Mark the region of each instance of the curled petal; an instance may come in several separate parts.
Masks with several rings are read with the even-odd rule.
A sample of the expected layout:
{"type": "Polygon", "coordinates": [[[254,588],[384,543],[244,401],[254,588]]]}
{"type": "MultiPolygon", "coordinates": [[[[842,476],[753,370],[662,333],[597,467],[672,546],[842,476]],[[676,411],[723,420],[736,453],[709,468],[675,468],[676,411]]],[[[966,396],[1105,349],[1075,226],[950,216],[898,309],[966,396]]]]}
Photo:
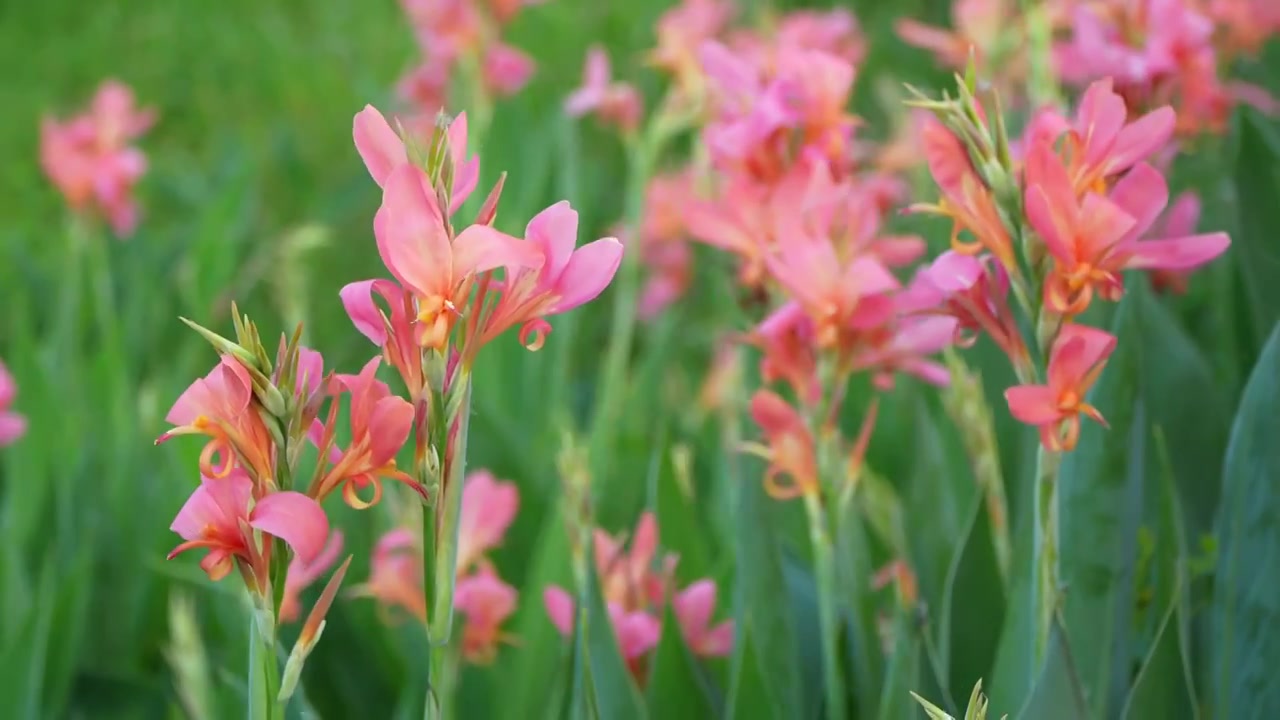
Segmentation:
{"type": "Polygon", "coordinates": [[[329,523],[323,510],[315,500],[301,493],[290,491],[282,491],[269,494],[257,502],[249,516],[249,525],[284,540],[304,562],[312,562],[321,552],[329,533],[329,523]]]}
{"type": "Polygon", "coordinates": [[[381,482],[376,478],[369,478],[362,481],[353,479],[343,484],[342,494],[344,502],[350,507],[357,510],[363,510],[377,504],[382,496],[382,489],[381,482]],[[373,489],[373,496],[367,501],[359,496],[358,490],[365,485],[371,485],[373,489]]]}
{"type": "Polygon", "coordinates": [[[408,162],[403,143],[381,113],[371,105],[367,105],[362,111],[356,114],[353,124],[353,136],[357,149],[371,176],[380,187],[384,186],[390,174],[398,166],[408,162]]]}
{"type": "Polygon", "coordinates": [[[518,333],[519,342],[527,349],[531,351],[540,350],[544,343],[547,335],[552,329],[549,323],[544,318],[533,318],[522,325],[518,333]]]}

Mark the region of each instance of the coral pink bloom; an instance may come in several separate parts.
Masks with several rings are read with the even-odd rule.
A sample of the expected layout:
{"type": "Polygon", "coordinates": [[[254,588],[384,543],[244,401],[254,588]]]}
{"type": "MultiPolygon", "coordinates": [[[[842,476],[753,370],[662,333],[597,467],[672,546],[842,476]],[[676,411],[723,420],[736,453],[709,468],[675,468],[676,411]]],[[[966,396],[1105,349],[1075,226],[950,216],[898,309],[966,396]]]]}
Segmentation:
{"type": "Polygon", "coordinates": [[[27,427],[27,421],[23,416],[11,410],[13,401],[17,391],[16,383],[4,364],[0,361],[0,446],[8,445],[14,442],[25,434],[27,427]]]}
{"type": "Polygon", "coordinates": [[[785,131],[799,127],[801,116],[791,102],[798,89],[784,79],[766,76],[758,65],[715,41],[704,42],[699,54],[708,82],[715,119],[705,126],[702,137],[718,166],[723,169],[740,169],[753,178],[769,181],[778,177],[785,169],[786,142],[785,131]]]}
{"type": "Polygon", "coordinates": [[[847,109],[853,86],[855,72],[851,61],[833,54],[814,50],[799,49],[781,53],[776,62],[778,75],[789,86],[790,104],[798,114],[798,123],[804,149],[800,152],[836,162],[842,167],[847,163],[851,152],[855,118],[847,109]]]}
{"type": "Polygon", "coordinates": [[[253,501],[254,482],[242,471],[235,471],[222,478],[203,477],[201,483],[181,509],[170,527],[185,540],[168,554],[170,559],[187,550],[204,547],[208,552],[199,565],[213,581],[226,577],[237,560],[250,590],[265,594],[270,586],[270,542],[264,542],[260,551],[252,533],[256,530],[283,539],[304,562],[313,562],[321,552],[329,531],[328,520],[318,503],[305,495],[290,491],[271,492],[253,501]]]}
{"type": "Polygon", "coordinates": [[[575,249],[578,231],[578,213],[564,200],[535,215],[526,226],[524,242],[493,230],[489,232],[501,247],[518,247],[522,256],[546,259],[540,264],[508,262],[499,300],[486,321],[476,348],[487,343],[509,328],[520,324],[520,342],[531,349],[539,349],[550,327],[543,317],[569,311],[597,297],[612,280],[621,262],[623,249],[617,238],[602,238],[575,249]]]}
{"type": "Polygon", "coordinates": [[[407,529],[400,528],[384,533],[375,547],[369,580],[351,589],[352,596],[374,598],[385,612],[399,608],[423,624],[427,623],[427,611],[422,579],[422,555],[416,535],[407,529]]]}
{"type": "Polygon", "coordinates": [[[1043,447],[1053,451],[1066,451],[1074,448],[1078,440],[1080,429],[1079,415],[1084,414],[1105,426],[1105,421],[1097,409],[1085,401],[1085,397],[1105,366],[1106,360],[1115,348],[1117,338],[1104,331],[1086,326],[1067,323],[1063,326],[1051,349],[1045,385],[1021,385],[1010,388],[1004,393],[1011,413],[1019,421],[1039,427],[1043,447]]]}
{"type": "Polygon", "coordinates": [[[695,654],[708,657],[727,656],[732,650],[734,635],[734,623],[731,619],[712,626],[710,621],[716,605],[717,589],[715,582],[709,579],[703,579],[693,583],[672,598],[672,606],[687,645],[695,654]]]}
{"type": "Polygon", "coordinates": [[[1108,78],[1091,84],[1083,95],[1073,123],[1068,132],[1068,140],[1071,150],[1068,170],[1073,188],[1078,195],[1088,191],[1105,192],[1107,182],[1162,149],[1172,137],[1176,119],[1174,111],[1168,106],[1158,108],[1129,123],[1124,99],[1113,90],[1113,81],[1108,78]]]}
{"type": "MultiPolygon", "coordinates": [[[[1197,229],[1201,213],[1201,201],[1194,191],[1186,191],[1178,196],[1148,231],[1144,237],[1151,238],[1174,237],[1183,237],[1193,235],[1197,229]]],[[[1189,273],[1185,271],[1154,269],[1150,275],[1153,287],[1156,291],[1166,290],[1178,295],[1186,292],[1189,273]]]]}
{"type": "Polygon", "coordinates": [[[611,70],[608,56],[604,48],[594,44],[588,51],[584,72],[583,84],[566,99],[565,110],[572,118],[592,113],[596,114],[602,122],[613,124],[625,132],[634,131],[639,123],[642,110],[640,95],[629,83],[611,83],[611,70]]]}
{"type": "MultiPolygon", "coordinates": [[[[645,283],[638,301],[638,316],[643,320],[651,319],[684,294],[692,277],[692,253],[688,242],[685,218],[686,211],[695,196],[691,173],[686,171],[654,176],[646,188],[645,209],[638,235],[640,259],[648,271],[645,283]]],[[[631,245],[631,238],[625,238],[624,243],[631,245]]]]}
{"type": "Polygon", "coordinates": [[[440,349],[445,346],[454,323],[461,312],[459,304],[465,305],[474,275],[500,266],[538,268],[544,259],[535,244],[519,242],[485,225],[471,225],[451,239],[434,193],[427,190],[427,179],[423,171],[409,164],[400,164],[387,178],[382,205],[375,217],[374,228],[380,254],[387,268],[405,288],[413,292],[418,302],[417,341],[421,347],[440,349]]]}
{"type": "Polygon", "coordinates": [[[128,237],[137,226],[138,210],[131,194],[133,187],[146,171],[146,159],[142,152],[127,144],[149,129],[156,119],[154,110],[136,108],[133,91],[116,80],[107,80],[99,88],[87,112],[64,122],[45,117],[41,124],[40,162],[45,172],[73,209],[78,211],[91,207],[105,216],[118,237],[128,237]]]}
{"type": "Polygon", "coordinates": [[[489,470],[477,470],[468,474],[464,483],[459,522],[459,535],[456,562],[458,573],[466,572],[486,553],[500,544],[519,507],[519,494],[515,483],[497,480],[489,470]]]}
{"type": "MultiPolygon", "coordinates": [[[[381,358],[376,356],[366,364],[359,375],[336,375],[334,385],[350,394],[350,408],[351,444],[328,470],[313,483],[310,494],[321,500],[341,485],[344,502],[355,508],[362,509],[378,502],[382,493],[380,478],[388,478],[403,482],[426,499],[426,489],[396,467],[395,457],[406,441],[413,426],[415,412],[412,404],[390,392],[386,385],[375,378],[381,358]],[[366,502],[356,492],[369,485],[373,486],[373,497],[366,502]]],[[[338,403],[334,401],[321,443],[322,448],[333,448],[338,403]]]]}
{"type": "Polygon", "coordinates": [[[838,7],[827,11],[797,10],[787,13],[777,27],[775,43],[780,52],[795,50],[810,50],[831,54],[854,64],[861,63],[866,53],[866,43],[854,15],[846,8],[838,7]]]}
{"type": "Polygon", "coordinates": [[[413,296],[395,283],[384,278],[350,283],[341,289],[340,296],[346,312],[358,331],[382,349],[384,358],[397,370],[404,382],[410,398],[416,401],[422,397],[426,384],[423,374],[420,349],[417,343],[412,322],[416,315],[413,296]],[[373,301],[375,293],[385,301],[390,313],[385,312],[373,301]]]}
{"type": "Polygon", "coordinates": [[[451,77],[451,64],[434,58],[430,58],[411,69],[397,81],[396,92],[399,98],[410,104],[427,127],[433,125],[436,115],[446,107],[451,77]]]}
{"type": "Polygon", "coordinates": [[[494,570],[488,563],[483,563],[474,574],[461,577],[456,582],[454,607],[465,619],[461,642],[463,657],[469,662],[476,664],[488,664],[495,658],[498,644],[505,639],[500,627],[516,609],[517,591],[499,578],[494,570]]]}
{"type": "Polygon", "coordinates": [[[976,340],[976,332],[983,331],[1008,356],[1015,367],[1024,367],[1029,359],[1016,320],[1008,304],[1009,280],[1002,267],[989,256],[975,257],[948,250],[919,271],[906,291],[897,298],[903,311],[948,315],[956,319],[955,334],[951,342],[962,347],[970,347],[976,340]]]}
{"type": "MultiPolygon", "coordinates": [[[[661,634],[661,622],[644,610],[627,611],[618,603],[610,602],[606,605],[620,653],[634,674],[639,674],[642,666],[639,661],[658,644],[661,634]]],[[[564,637],[571,637],[574,629],[575,603],[573,597],[562,588],[551,586],[544,591],[544,605],[553,624],[564,637]]]]}
{"type": "Polygon", "coordinates": [[[495,42],[485,49],[483,60],[483,76],[486,84],[497,96],[511,96],[527,85],[535,70],[534,61],[524,52],[500,42],[495,42]]]}
{"type": "Polygon", "coordinates": [[[790,384],[797,396],[807,403],[816,403],[821,397],[821,384],[818,378],[813,323],[800,305],[790,300],[764,319],[751,335],[754,344],[760,348],[763,354],[760,369],[763,381],[770,383],[784,379],[790,384]]]}
{"type": "MultiPolygon", "coordinates": [[[[356,114],[353,124],[353,135],[356,147],[371,176],[384,190],[393,171],[410,161],[404,142],[379,111],[371,105],[367,105],[362,111],[356,114]]],[[[466,115],[462,113],[450,122],[447,131],[453,183],[450,192],[449,215],[454,214],[469,197],[477,185],[479,174],[479,157],[466,157],[468,130],[466,115]]]]}
{"type": "Polygon", "coordinates": [[[763,433],[767,446],[759,452],[771,463],[764,478],[766,491],[775,499],[790,499],[804,494],[815,493],[819,490],[814,442],[810,431],[797,411],[777,394],[769,390],[760,389],[751,398],[750,411],[752,417],[763,433]]]}
{"type": "Polygon", "coordinates": [[[606,601],[618,604],[628,610],[647,607],[661,603],[677,561],[676,555],[665,554],[655,571],[658,546],[658,527],[653,512],[645,512],[639,517],[628,549],[624,549],[620,538],[615,538],[598,528],[593,533],[593,544],[596,564],[606,601]]]}
{"type": "Polygon", "coordinates": [[[897,372],[907,373],[936,386],[946,386],[950,380],[949,371],[940,364],[924,357],[938,352],[952,344],[958,328],[958,322],[954,317],[935,316],[900,319],[882,333],[874,333],[874,341],[855,350],[850,357],[849,368],[854,371],[867,370],[874,372],[874,384],[883,389],[890,389],[893,384],[893,374],[897,372]]]}
{"type": "Polygon", "coordinates": [[[660,15],[656,25],[657,47],[649,54],[649,62],[671,74],[679,87],[689,91],[701,80],[697,50],[703,42],[714,39],[724,28],[734,14],[735,8],[730,0],[683,0],[660,15]]]}
{"type": "Polygon", "coordinates": [[[1155,221],[1169,200],[1165,179],[1149,165],[1139,164],[1117,183],[1109,198],[1089,192],[1081,202],[1077,201],[1065,168],[1049,146],[1039,145],[1028,158],[1026,201],[1027,220],[1041,237],[1054,260],[1054,271],[1045,283],[1045,303],[1053,310],[1069,317],[1079,314],[1087,307],[1095,290],[1105,299],[1115,301],[1123,295],[1121,271],[1129,268],[1187,270],[1200,266],[1225,251],[1230,242],[1225,232],[1162,240],[1137,240],[1155,221]]]}
{"type": "Polygon", "coordinates": [[[224,355],[218,365],[204,378],[196,380],[175,402],[166,417],[166,421],[176,426],[156,439],[157,444],[181,434],[203,434],[211,438],[201,454],[200,465],[202,474],[214,477],[223,477],[239,464],[260,484],[274,484],[274,444],[253,400],[252,382],[248,369],[230,355],[224,355]]]}
{"type": "Polygon", "coordinates": [[[717,200],[692,200],[686,210],[685,220],[691,238],[738,256],[742,262],[739,277],[739,283],[751,288],[758,287],[764,279],[764,258],[773,240],[771,233],[776,224],[775,211],[770,202],[769,188],[746,177],[735,174],[728,177],[717,200]]]}
{"type": "Polygon", "coordinates": [[[957,0],[951,7],[954,31],[925,24],[909,18],[900,18],[894,26],[900,38],[909,44],[932,52],[938,61],[949,68],[960,69],[968,62],[970,50],[975,50],[979,58],[985,58],[994,48],[1008,14],[1007,0],[957,0]]]}
{"type": "Polygon", "coordinates": [[[821,347],[833,347],[840,343],[846,330],[852,328],[864,328],[882,324],[892,314],[892,304],[886,294],[899,288],[899,282],[881,263],[872,257],[864,256],[842,262],[830,240],[796,237],[781,245],[779,253],[765,259],[770,273],[791,297],[803,307],[814,323],[817,343],[821,347]]]}
{"type": "Polygon", "coordinates": [[[301,615],[300,593],[321,577],[333,566],[342,550],[343,536],[339,530],[333,530],[322,551],[311,560],[307,560],[296,553],[288,568],[283,599],[279,613],[279,620],[284,623],[296,621],[301,615]]]}

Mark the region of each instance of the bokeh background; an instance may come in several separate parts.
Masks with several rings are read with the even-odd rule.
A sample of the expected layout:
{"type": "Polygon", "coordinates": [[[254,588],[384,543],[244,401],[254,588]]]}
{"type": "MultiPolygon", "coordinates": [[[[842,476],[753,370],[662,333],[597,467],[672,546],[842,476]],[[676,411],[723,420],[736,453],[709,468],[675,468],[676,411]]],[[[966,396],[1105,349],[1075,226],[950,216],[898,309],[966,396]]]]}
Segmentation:
{"type": "MultiPolygon", "coordinates": [[[[184,693],[204,693],[215,718],[240,713],[247,634],[234,583],[210,584],[192,561],[163,559],[176,540],[167,525],[193,487],[198,443],[151,444],[174,397],[215,362],[210,347],[177,320],[181,315],[228,334],[232,299],[270,336],[304,322],[306,343],[323,351],[330,366],[353,373],[374,351],[350,325],[336,293],[348,281],[383,275],[370,230],[379,197],[351,143],[351,117],[367,103],[394,109],[392,86],[419,52],[396,0],[184,3],[148,0],[91,3],[54,0],[0,4],[0,304],[0,354],[19,381],[18,407],[31,421],[27,438],[0,452],[0,704],[6,717],[182,717],[184,693]],[[105,76],[123,79],[160,118],[141,143],[152,165],[140,188],[143,222],[132,239],[89,244],[94,255],[81,276],[71,270],[64,205],[37,166],[38,119],[78,108],[105,76]]],[[[569,580],[566,541],[555,513],[559,481],[556,462],[565,431],[581,430],[590,418],[614,294],[557,322],[544,349],[531,355],[507,337],[477,367],[470,464],[519,483],[522,509],[494,560],[523,596],[510,631],[518,638],[493,667],[466,670],[459,718],[541,716],[562,654],[541,602],[541,585],[569,580]]],[[[732,522],[713,500],[729,473],[759,476],[754,464],[725,455],[720,434],[693,404],[722,328],[708,323],[722,286],[715,259],[703,252],[692,297],[638,333],[608,476],[596,478],[600,524],[615,531],[630,526],[643,506],[659,509],[665,546],[681,553],[680,576],[733,579],[732,522]]],[[[604,42],[622,74],[655,98],[659,81],[634,59],[653,43],[652,27],[666,0],[551,0],[522,12],[505,37],[539,63],[529,87],[496,107],[490,132],[471,141],[482,157],[482,188],[509,171],[498,226],[514,232],[537,210],[568,197],[583,216],[583,241],[604,234],[623,212],[624,158],[615,136],[562,114],[562,99],[579,81],[586,46],[604,42]]],[[[1276,314],[1280,259],[1274,249],[1280,214],[1269,120],[1249,119],[1242,162],[1240,122],[1227,137],[1208,138],[1175,182],[1206,187],[1206,226],[1231,230],[1237,246],[1170,306],[1203,354],[1219,392],[1214,407],[1188,406],[1210,443],[1203,468],[1219,463],[1231,410],[1276,314]]],[[[397,717],[421,698],[411,673],[425,651],[414,627],[385,625],[372,602],[341,599],[331,612],[327,630],[303,677],[307,701],[324,717],[397,717]]],[[[940,0],[854,3],[872,52],[860,71],[856,102],[871,135],[886,136],[900,116],[901,82],[937,87],[947,78],[926,54],[903,45],[888,28],[898,14],[945,25],[949,8],[940,0]]],[[[929,421],[941,414],[935,394],[908,385],[886,409],[870,461],[884,476],[897,479],[909,508],[951,503],[935,485],[960,452],[954,430],[929,421]]],[[[366,577],[369,551],[388,515],[335,510],[355,559],[348,579],[366,577]]],[[[1006,468],[1020,468],[1024,435],[996,405],[1006,468]]],[[[812,587],[799,581],[791,593],[803,632],[813,634],[812,587]]],[[[1271,47],[1268,62],[1246,70],[1276,91],[1280,55],[1271,47]]],[[[977,358],[994,400],[1004,373],[989,351],[977,358]]],[[[776,507],[777,523],[804,537],[796,508],[776,507]]],[[[701,670],[723,680],[728,670],[722,661],[701,670]]],[[[910,509],[895,521],[915,534],[910,509]]],[[[945,230],[928,224],[931,241],[945,241],[945,230]]],[[[1029,499],[1011,487],[1015,508],[1029,499]]]]}

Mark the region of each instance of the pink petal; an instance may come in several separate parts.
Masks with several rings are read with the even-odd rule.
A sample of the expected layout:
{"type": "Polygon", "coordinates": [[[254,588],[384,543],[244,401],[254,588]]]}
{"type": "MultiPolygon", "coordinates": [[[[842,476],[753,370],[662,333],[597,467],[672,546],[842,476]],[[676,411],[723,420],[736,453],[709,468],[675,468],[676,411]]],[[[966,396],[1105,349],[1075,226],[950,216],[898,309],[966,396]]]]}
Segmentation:
{"type": "Polygon", "coordinates": [[[0,364],[0,407],[6,407],[12,402],[17,390],[15,380],[2,361],[0,364]]]}
{"type": "Polygon", "coordinates": [[[750,412],[753,419],[767,437],[792,431],[797,428],[803,426],[803,422],[795,409],[772,390],[757,390],[752,397],[750,404],[750,412]]]}
{"type": "Polygon", "coordinates": [[[1194,191],[1187,191],[1180,194],[1174,201],[1167,211],[1161,234],[1172,237],[1176,237],[1194,234],[1199,222],[1201,211],[1201,200],[1194,191]]]}
{"type": "Polygon", "coordinates": [[[478,470],[470,473],[464,485],[459,529],[458,568],[465,570],[483,554],[499,544],[513,520],[519,506],[519,493],[514,483],[498,481],[488,470],[478,470]]]}
{"type": "Polygon", "coordinates": [[[323,550],[329,531],[329,522],[323,510],[315,500],[301,493],[292,491],[278,491],[270,494],[258,501],[249,516],[249,526],[284,540],[304,562],[313,562],[323,550]]]}
{"type": "Polygon", "coordinates": [[[180,510],[169,528],[187,540],[199,539],[209,527],[216,528],[221,533],[238,534],[237,520],[246,514],[251,495],[253,483],[243,472],[234,472],[224,478],[204,478],[180,510]]]}
{"type": "Polygon", "coordinates": [[[617,238],[604,238],[583,246],[573,253],[557,283],[559,298],[552,311],[558,313],[570,310],[594,299],[608,286],[616,274],[622,260],[623,248],[617,238]]]}
{"type": "Polygon", "coordinates": [[[899,368],[902,372],[912,375],[925,382],[938,387],[945,387],[950,384],[951,376],[947,367],[931,360],[920,358],[908,358],[900,362],[899,368]]]}
{"type": "Polygon", "coordinates": [[[1050,385],[1060,389],[1067,387],[1074,389],[1089,372],[1113,352],[1117,342],[1116,337],[1103,330],[1089,326],[1071,323],[1063,326],[1051,350],[1048,371],[1050,385]]]}
{"type": "Polygon", "coordinates": [[[1061,417],[1056,394],[1047,386],[1039,385],[1023,385],[1011,387],[1005,391],[1005,397],[1011,414],[1021,422],[1033,425],[1039,425],[1056,421],[1061,417]]]}
{"type": "Polygon", "coordinates": [[[732,651],[735,635],[735,623],[731,619],[717,625],[703,635],[700,643],[695,652],[705,657],[721,657],[729,655],[732,651]]]}
{"type": "Polygon", "coordinates": [[[1157,219],[1168,203],[1168,188],[1165,179],[1157,170],[1144,162],[1136,166],[1116,183],[1108,198],[1111,202],[1135,221],[1133,228],[1126,235],[1127,239],[1135,238],[1146,232],[1157,219]]]}
{"type": "Polygon", "coordinates": [[[307,395],[314,394],[319,388],[323,379],[323,357],[318,351],[300,346],[296,380],[299,392],[305,391],[307,395]]]}
{"type": "Polygon", "coordinates": [[[653,559],[656,555],[659,541],[656,515],[651,511],[644,511],[638,520],[633,537],[630,544],[630,561],[634,575],[644,575],[649,569],[653,559]]]}
{"type": "Polygon", "coordinates": [[[630,660],[643,656],[658,644],[661,633],[661,625],[657,619],[642,611],[626,612],[614,603],[609,603],[609,612],[621,653],[625,659],[630,660]]]}
{"type": "Polygon", "coordinates": [[[567,201],[560,201],[538,213],[528,222],[525,233],[525,240],[539,247],[545,258],[542,268],[543,277],[553,280],[559,278],[573,255],[577,240],[579,217],[567,201]]]}
{"type": "Polygon", "coordinates": [[[1062,260],[1073,259],[1075,243],[1073,237],[1075,228],[1078,222],[1075,194],[1065,168],[1049,145],[1037,145],[1029,154],[1025,169],[1027,188],[1025,192],[1025,209],[1028,221],[1044,241],[1051,254],[1062,260]]]}
{"type": "Polygon", "coordinates": [[[472,273],[479,273],[503,266],[510,268],[538,268],[543,262],[543,253],[537,246],[506,234],[486,225],[470,225],[455,238],[453,245],[453,272],[460,278],[472,273]]]}
{"type": "Polygon", "coordinates": [[[1109,174],[1123,171],[1153,154],[1168,143],[1174,131],[1176,115],[1172,107],[1164,106],[1150,112],[1124,127],[1120,132],[1110,153],[1108,162],[1109,174]]]}
{"type": "Polygon", "coordinates": [[[1214,259],[1226,251],[1230,244],[1229,236],[1221,232],[1169,239],[1138,241],[1128,248],[1132,254],[1125,267],[1132,268],[1178,270],[1189,270],[1200,266],[1214,259]]]}
{"type": "Polygon", "coordinates": [[[715,582],[709,579],[701,579],[693,583],[677,594],[672,600],[673,610],[686,637],[698,638],[706,631],[714,611],[717,597],[717,590],[715,582]]]}
{"type": "Polygon", "coordinates": [[[905,352],[924,355],[935,353],[951,345],[954,339],[958,322],[955,317],[945,316],[929,316],[903,322],[893,341],[894,346],[905,352]]]}
{"type": "Polygon", "coordinates": [[[479,175],[479,158],[474,156],[469,159],[466,157],[468,128],[467,114],[463,112],[458,115],[448,127],[447,135],[449,140],[451,161],[453,165],[453,173],[451,193],[450,214],[456,213],[474,191],[478,183],[479,175]]]}
{"type": "Polygon", "coordinates": [[[380,187],[385,186],[389,176],[397,166],[407,163],[407,157],[403,143],[381,113],[371,105],[366,105],[364,109],[355,115],[353,126],[353,136],[356,147],[371,176],[380,187]]]}
{"type": "Polygon", "coordinates": [[[0,412],[0,445],[6,445],[12,443],[21,437],[26,433],[28,426],[26,418],[16,413],[10,412],[0,412]]]}
{"type": "Polygon", "coordinates": [[[405,443],[413,426],[415,412],[412,404],[400,397],[390,396],[378,400],[372,410],[368,431],[371,442],[370,452],[373,465],[380,467],[393,460],[405,443]]]}
{"type": "Polygon", "coordinates": [[[1091,193],[1085,196],[1080,212],[1080,224],[1077,228],[1075,255],[1078,260],[1097,263],[1111,249],[1127,237],[1133,234],[1137,226],[1137,221],[1109,200],[1102,196],[1091,193]]]}
{"type": "Polygon", "coordinates": [[[567,96],[564,106],[565,113],[570,117],[581,117],[593,111],[603,103],[606,94],[601,88],[585,87],[574,91],[567,96]]]}
{"type": "Polygon", "coordinates": [[[388,268],[402,284],[425,296],[445,294],[451,281],[452,253],[440,210],[433,194],[424,191],[425,177],[420,169],[406,163],[394,169],[388,177],[380,210],[381,221],[375,220],[375,233],[380,253],[388,268]]]}
{"type": "Polygon", "coordinates": [[[985,270],[980,260],[972,256],[949,250],[938,256],[924,272],[924,277],[938,289],[949,295],[969,290],[984,276],[985,270]]]}
{"type": "Polygon", "coordinates": [[[552,585],[544,590],[544,603],[552,623],[563,636],[568,637],[573,634],[574,616],[574,601],[571,595],[563,589],[552,585]]]}
{"type": "Polygon", "coordinates": [[[601,45],[592,45],[588,51],[584,67],[584,88],[602,88],[607,86],[611,79],[611,69],[608,54],[601,45]]]}
{"type": "Polygon", "coordinates": [[[847,290],[851,290],[861,296],[876,295],[886,293],[898,289],[900,284],[894,275],[888,271],[881,262],[871,257],[858,257],[843,272],[842,282],[847,290]]]}
{"type": "Polygon", "coordinates": [[[1083,137],[1085,143],[1086,161],[1090,164],[1099,164],[1112,150],[1116,137],[1123,127],[1126,117],[1126,109],[1123,99],[1114,93],[1112,80],[1107,78],[1091,84],[1084,94],[1078,110],[1076,128],[1083,137]]]}
{"type": "Polygon", "coordinates": [[[356,329],[376,345],[383,346],[387,341],[386,325],[381,311],[373,299],[372,294],[379,289],[379,284],[391,284],[384,280],[373,279],[346,284],[340,291],[340,296],[343,306],[356,329]]]}

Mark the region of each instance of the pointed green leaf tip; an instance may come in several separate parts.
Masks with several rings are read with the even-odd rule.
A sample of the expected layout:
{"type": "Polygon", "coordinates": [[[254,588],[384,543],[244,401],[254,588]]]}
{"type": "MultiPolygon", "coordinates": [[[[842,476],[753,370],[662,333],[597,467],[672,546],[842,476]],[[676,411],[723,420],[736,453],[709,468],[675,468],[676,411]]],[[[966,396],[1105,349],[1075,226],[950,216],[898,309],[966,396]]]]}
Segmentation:
{"type": "MultiPolygon", "coordinates": [[[[965,715],[963,720],[986,720],[988,705],[987,697],[981,693],[982,682],[979,678],[973,689],[965,715]]],[[[911,696],[922,706],[928,716],[933,720],[955,720],[955,718],[916,693],[911,691],[911,696]]],[[[1008,715],[1003,715],[1000,720],[1007,720],[1008,715]]]]}

